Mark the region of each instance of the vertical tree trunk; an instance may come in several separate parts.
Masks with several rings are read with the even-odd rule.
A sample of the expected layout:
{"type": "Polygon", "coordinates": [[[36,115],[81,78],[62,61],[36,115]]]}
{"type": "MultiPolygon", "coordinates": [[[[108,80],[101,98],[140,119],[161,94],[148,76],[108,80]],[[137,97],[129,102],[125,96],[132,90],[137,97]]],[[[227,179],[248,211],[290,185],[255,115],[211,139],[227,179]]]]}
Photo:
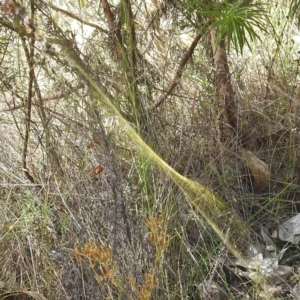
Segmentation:
{"type": "Polygon", "coordinates": [[[221,134],[223,140],[237,136],[237,105],[235,101],[234,93],[232,85],[231,80],[227,58],[225,38],[220,39],[218,36],[217,29],[213,29],[210,33],[210,37],[211,45],[213,53],[213,61],[215,69],[215,86],[217,94],[218,102],[219,106],[223,108],[222,119],[220,124],[221,134]]]}

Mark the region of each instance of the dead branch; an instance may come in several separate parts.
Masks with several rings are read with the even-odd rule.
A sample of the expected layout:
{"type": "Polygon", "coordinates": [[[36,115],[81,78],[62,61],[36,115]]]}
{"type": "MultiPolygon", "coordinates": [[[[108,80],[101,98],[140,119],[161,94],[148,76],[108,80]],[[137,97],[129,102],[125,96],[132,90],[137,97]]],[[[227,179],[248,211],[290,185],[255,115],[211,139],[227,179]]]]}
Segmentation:
{"type": "MultiPolygon", "coordinates": [[[[32,37],[29,42],[29,51],[27,47],[25,38],[22,38],[22,42],[24,50],[27,60],[29,68],[29,80],[28,87],[27,108],[25,114],[25,126],[24,141],[22,155],[22,168],[25,175],[30,182],[35,183],[33,176],[30,173],[27,167],[27,159],[29,139],[31,126],[31,117],[32,101],[33,95],[34,73],[34,50],[35,42],[34,33],[32,33],[32,37]]],[[[34,15],[34,10],[35,12],[33,1],[31,1],[31,21],[33,21],[34,15]]]]}
{"type": "MultiPolygon", "coordinates": [[[[42,103],[49,101],[61,99],[66,97],[70,95],[74,92],[74,90],[77,90],[83,87],[81,86],[79,86],[75,88],[70,91],[64,93],[61,91],[53,93],[48,94],[43,97],[40,98],[39,101],[36,101],[32,102],[33,107],[34,106],[41,106],[41,102],[42,103]]],[[[9,107],[7,109],[1,110],[1,112],[5,112],[14,111],[22,108],[26,105],[25,104],[15,105],[11,106],[8,101],[9,101],[8,99],[7,103],[9,107]]]]}
{"type": "Polygon", "coordinates": [[[101,32],[105,33],[109,33],[108,31],[100,26],[90,22],[84,20],[80,18],[74,14],[68,11],[62,9],[48,2],[41,0],[40,1],[40,2],[56,11],[60,12],[78,21],[83,24],[87,25],[96,29],[100,31],[101,32]]]}
{"type": "Polygon", "coordinates": [[[107,0],[101,0],[102,7],[106,18],[108,27],[110,32],[114,34],[113,41],[113,48],[116,55],[118,59],[122,59],[122,49],[121,49],[123,42],[122,44],[121,26],[120,22],[117,20],[111,9],[110,5],[107,0]]]}
{"type": "Polygon", "coordinates": [[[168,87],[165,93],[159,97],[159,99],[151,106],[150,110],[152,110],[159,107],[167,98],[172,92],[180,82],[181,77],[184,69],[189,60],[192,56],[195,49],[198,43],[202,37],[203,36],[203,32],[207,29],[208,25],[205,25],[203,29],[197,34],[186,53],[182,56],[181,60],[177,69],[174,77],[172,81],[168,87]]]}

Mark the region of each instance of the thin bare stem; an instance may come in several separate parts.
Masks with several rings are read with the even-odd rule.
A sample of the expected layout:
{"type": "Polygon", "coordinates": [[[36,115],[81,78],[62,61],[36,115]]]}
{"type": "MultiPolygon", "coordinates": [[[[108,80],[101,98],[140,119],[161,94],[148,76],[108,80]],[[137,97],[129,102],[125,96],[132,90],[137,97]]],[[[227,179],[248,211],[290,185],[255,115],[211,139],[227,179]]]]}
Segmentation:
{"type": "MultiPolygon", "coordinates": [[[[23,47],[28,61],[29,69],[29,82],[28,87],[27,106],[25,114],[25,126],[24,141],[22,155],[22,164],[23,172],[30,182],[35,183],[33,176],[30,173],[27,167],[27,162],[28,148],[30,133],[31,121],[31,117],[32,101],[33,95],[34,73],[34,48],[35,42],[34,33],[32,33],[32,37],[29,42],[29,50],[27,49],[26,42],[25,38],[22,38],[23,47]]],[[[34,5],[33,0],[31,2],[31,22],[34,18],[34,5]]]]}
{"type": "Polygon", "coordinates": [[[48,2],[41,0],[40,1],[40,2],[56,11],[60,12],[78,21],[83,24],[87,25],[96,29],[100,31],[101,32],[105,33],[109,33],[110,32],[100,26],[82,19],[83,18],[80,18],[74,14],[70,12],[60,8],[48,2]]]}
{"type": "Polygon", "coordinates": [[[167,98],[177,86],[180,82],[182,74],[185,67],[192,56],[197,45],[203,35],[203,32],[207,29],[208,25],[208,23],[201,31],[201,32],[197,34],[190,46],[189,48],[182,57],[178,67],[176,71],[172,81],[168,87],[165,93],[159,97],[159,99],[151,106],[150,110],[152,110],[159,107],[167,98]]]}

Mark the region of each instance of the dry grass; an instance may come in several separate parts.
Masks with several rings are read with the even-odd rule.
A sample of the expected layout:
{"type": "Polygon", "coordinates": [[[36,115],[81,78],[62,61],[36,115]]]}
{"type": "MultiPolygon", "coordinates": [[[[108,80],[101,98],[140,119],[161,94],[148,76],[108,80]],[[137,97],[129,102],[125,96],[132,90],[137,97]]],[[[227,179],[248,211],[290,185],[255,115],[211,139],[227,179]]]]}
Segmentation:
{"type": "MultiPolygon", "coordinates": [[[[118,121],[106,110],[95,112],[89,104],[95,96],[81,88],[74,90],[70,82],[83,80],[66,62],[54,61],[66,97],[45,102],[46,127],[38,105],[34,105],[28,159],[28,168],[38,184],[30,184],[23,174],[21,169],[24,126],[24,107],[7,111],[11,89],[2,90],[2,96],[9,98],[8,102],[1,104],[0,169],[0,299],[193,299],[265,299],[258,285],[236,275],[225,267],[228,251],[212,229],[198,213],[186,202],[185,197],[168,176],[140,155],[134,141],[130,140],[118,121]],[[48,133],[49,145],[44,141],[48,133]]],[[[215,104],[213,83],[210,77],[210,61],[205,52],[205,45],[201,45],[188,66],[178,88],[157,112],[149,114],[149,135],[144,137],[157,153],[179,173],[205,185],[222,199],[250,229],[252,239],[263,244],[260,232],[261,225],[270,233],[285,219],[299,211],[300,164],[299,157],[299,86],[298,66],[293,60],[292,53],[296,53],[295,45],[288,42],[292,34],[292,28],[278,28],[290,33],[281,42],[282,47],[278,50],[273,37],[266,37],[263,44],[254,45],[252,53],[245,51],[243,58],[232,53],[230,57],[233,82],[239,107],[239,122],[256,144],[251,150],[270,169],[270,179],[261,191],[255,192],[248,164],[235,141],[223,144],[219,132],[219,119],[223,109],[215,104]]],[[[165,57],[152,61],[155,77],[140,86],[142,102],[147,103],[149,94],[155,100],[168,83],[177,60],[176,53],[184,48],[173,31],[169,41],[161,44],[165,57]]],[[[91,68],[95,77],[107,81],[107,89],[124,115],[131,111],[124,95],[128,78],[112,63],[111,77],[91,68]],[[119,90],[112,87],[119,84],[119,90]]],[[[26,98],[26,75],[26,67],[12,70],[20,106],[22,97],[26,98]]],[[[107,60],[108,53],[96,55],[97,41],[89,41],[86,58],[92,67],[98,61],[107,60]]],[[[49,91],[56,90],[55,75],[42,69],[40,73],[49,79],[49,91]]],[[[13,51],[4,64],[11,65],[14,58],[13,51]]]]}

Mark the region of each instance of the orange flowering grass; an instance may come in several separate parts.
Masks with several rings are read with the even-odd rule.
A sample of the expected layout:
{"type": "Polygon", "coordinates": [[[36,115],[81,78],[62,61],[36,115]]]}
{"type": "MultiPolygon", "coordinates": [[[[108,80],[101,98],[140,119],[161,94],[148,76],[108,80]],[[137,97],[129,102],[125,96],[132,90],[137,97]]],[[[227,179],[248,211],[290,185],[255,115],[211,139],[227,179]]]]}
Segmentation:
{"type": "Polygon", "coordinates": [[[128,279],[128,280],[132,288],[138,296],[137,300],[149,300],[153,291],[157,285],[157,281],[155,279],[155,268],[153,268],[153,270],[145,275],[145,284],[142,286],[137,286],[136,281],[136,280],[131,274],[128,279]]]}
{"type": "Polygon", "coordinates": [[[148,235],[148,239],[152,242],[155,247],[156,251],[155,256],[155,261],[154,268],[149,272],[145,276],[145,282],[143,286],[137,286],[135,278],[133,276],[129,276],[128,280],[133,289],[138,296],[138,300],[150,300],[153,290],[157,287],[156,272],[161,261],[161,256],[164,251],[167,247],[169,243],[169,237],[166,233],[165,221],[161,215],[154,212],[154,213],[147,218],[145,218],[145,223],[149,231],[148,235]]]}
{"type": "Polygon", "coordinates": [[[112,259],[112,250],[106,246],[98,248],[94,241],[90,241],[83,246],[77,245],[75,246],[75,250],[74,257],[79,260],[85,258],[89,261],[89,266],[94,270],[96,274],[101,276],[97,276],[97,280],[102,281],[106,279],[110,280],[114,285],[117,285],[116,272],[116,266],[112,259]],[[100,275],[95,269],[96,265],[100,270],[100,275]]]}
{"type": "Polygon", "coordinates": [[[169,243],[169,237],[166,233],[166,229],[165,222],[161,214],[154,212],[153,214],[148,217],[150,218],[145,219],[145,223],[148,228],[150,232],[148,234],[148,239],[153,243],[156,248],[156,255],[161,255],[161,254],[167,247],[169,243]]]}
{"type": "MultiPolygon", "coordinates": [[[[136,280],[133,275],[128,275],[128,282],[138,297],[137,300],[150,300],[153,290],[157,287],[156,272],[160,264],[162,254],[169,244],[169,237],[166,232],[166,228],[165,221],[161,214],[154,213],[144,220],[149,231],[148,234],[148,239],[152,242],[155,247],[155,261],[153,269],[149,272],[145,274],[145,284],[141,286],[136,285],[136,280]]],[[[105,246],[103,247],[98,247],[93,240],[83,246],[77,245],[75,247],[74,257],[79,260],[87,259],[89,265],[94,271],[97,280],[99,284],[106,279],[119,289],[130,299],[130,296],[126,293],[124,288],[118,280],[116,274],[116,265],[113,261],[112,252],[111,248],[105,246]]]]}

